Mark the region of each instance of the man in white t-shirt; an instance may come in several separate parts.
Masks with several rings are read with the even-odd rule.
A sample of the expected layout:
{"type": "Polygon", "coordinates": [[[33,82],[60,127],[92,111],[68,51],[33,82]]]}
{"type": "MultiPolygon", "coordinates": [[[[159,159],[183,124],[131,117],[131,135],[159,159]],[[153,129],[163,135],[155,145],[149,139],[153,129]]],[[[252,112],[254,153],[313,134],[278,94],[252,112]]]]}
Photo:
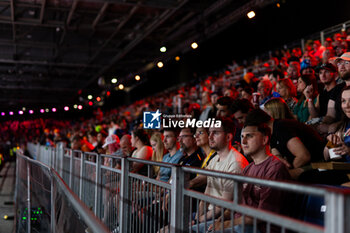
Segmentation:
{"type": "MultiPolygon", "coordinates": [[[[217,151],[217,155],[212,159],[206,169],[211,170],[215,170],[239,174],[248,164],[248,162],[244,156],[231,146],[231,143],[235,130],[233,121],[229,118],[217,118],[217,120],[221,120],[221,127],[217,128],[213,127],[209,129],[209,146],[213,149],[217,151]]],[[[221,198],[227,200],[233,200],[233,181],[226,179],[212,177],[208,176],[207,179],[207,184],[205,194],[221,198]]],[[[204,227],[204,221],[212,219],[213,215],[216,219],[221,213],[219,206],[215,208],[215,213],[212,205],[210,205],[206,209],[203,202],[201,201],[199,206],[198,215],[196,219],[197,224],[199,224],[199,228],[204,227]]],[[[195,231],[198,227],[195,225],[191,228],[195,231]]]]}

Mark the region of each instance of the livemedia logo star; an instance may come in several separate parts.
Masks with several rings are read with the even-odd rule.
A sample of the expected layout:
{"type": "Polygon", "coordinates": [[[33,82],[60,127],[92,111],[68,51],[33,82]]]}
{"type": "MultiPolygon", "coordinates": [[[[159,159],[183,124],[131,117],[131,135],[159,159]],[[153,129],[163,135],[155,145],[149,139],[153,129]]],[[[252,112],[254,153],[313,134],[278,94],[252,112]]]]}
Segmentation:
{"type": "Polygon", "coordinates": [[[143,115],[143,128],[146,129],[160,129],[161,127],[161,122],[160,118],[161,114],[158,109],[156,112],[144,112],[143,115]]]}

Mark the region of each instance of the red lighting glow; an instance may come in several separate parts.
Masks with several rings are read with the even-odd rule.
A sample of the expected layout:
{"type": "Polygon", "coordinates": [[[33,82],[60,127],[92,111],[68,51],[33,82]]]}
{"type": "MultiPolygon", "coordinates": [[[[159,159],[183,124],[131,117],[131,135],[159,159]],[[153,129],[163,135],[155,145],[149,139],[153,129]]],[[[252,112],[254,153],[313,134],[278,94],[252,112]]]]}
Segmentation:
{"type": "Polygon", "coordinates": [[[87,103],[91,106],[94,104],[92,103],[94,102],[90,101],[87,103]]]}
{"type": "Polygon", "coordinates": [[[98,97],[95,99],[99,102],[102,100],[100,99],[102,98],[98,97]]]}
{"type": "Polygon", "coordinates": [[[107,91],[106,95],[107,93],[107,96],[110,96],[111,92],[110,94],[110,91],[107,91]]]}

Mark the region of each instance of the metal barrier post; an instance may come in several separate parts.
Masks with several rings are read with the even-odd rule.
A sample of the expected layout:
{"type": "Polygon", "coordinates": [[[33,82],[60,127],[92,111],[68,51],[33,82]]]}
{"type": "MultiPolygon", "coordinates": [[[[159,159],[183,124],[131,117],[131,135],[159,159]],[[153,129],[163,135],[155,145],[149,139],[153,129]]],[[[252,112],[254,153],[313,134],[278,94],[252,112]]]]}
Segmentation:
{"type": "Polygon", "coordinates": [[[184,227],[189,225],[185,222],[188,221],[188,218],[183,216],[189,216],[184,212],[187,212],[184,206],[185,201],[183,193],[183,191],[185,187],[185,174],[181,167],[182,166],[177,165],[177,166],[172,167],[172,171],[171,175],[172,179],[171,190],[171,206],[170,231],[171,233],[180,232],[184,232],[188,230],[188,227],[184,227]]]}
{"type": "Polygon", "coordinates": [[[100,218],[101,216],[101,194],[102,190],[101,187],[102,183],[101,170],[101,156],[98,154],[96,157],[96,169],[95,186],[95,215],[100,218]]]}
{"type": "Polygon", "coordinates": [[[330,233],[340,233],[349,232],[350,230],[350,226],[347,220],[346,216],[349,216],[349,214],[346,214],[346,210],[349,210],[350,206],[349,200],[346,200],[346,198],[344,194],[336,193],[332,193],[327,193],[326,197],[325,198],[326,207],[325,220],[325,232],[330,233]]]}
{"type": "Polygon", "coordinates": [[[54,193],[54,183],[52,175],[50,175],[51,185],[51,225],[50,223],[51,227],[51,233],[54,233],[55,231],[56,226],[55,215],[55,210],[54,193]]]}
{"type": "Polygon", "coordinates": [[[31,194],[30,179],[30,166],[29,162],[26,161],[27,167],[27,203],[28,201],[27,206],[27,232],[30,233],[31,231],[31,199],[30,192],[31,194]]]}
{"type": "Polygon", "coordinates": [[[71,151],[70,156],[70,160],[69,175],[69,186],[72,190],[73,182],[73,167],[74,157],[73,159],[74,155],[74,151],[71,151]]]}
{"type": "Polygon", "coordinates": [[[129,219],[130,205],[128,204],[132,202],[129,199],[129,177],[129,161],[128,161],[126,156],[121,159],[121,177],[120,181],[121,183],[120,190],[119,221],[119,232],[128,232],[129,230],[129,225],[128,227],[129,219]]]}
{"type": "Polygon", "coordinates": [[[81,154],[80,169],[80,180],[79,195],[79,199],[82,200],[83,200],[83,178],[85,171],[85,153],[82,152],[81,154]]]}

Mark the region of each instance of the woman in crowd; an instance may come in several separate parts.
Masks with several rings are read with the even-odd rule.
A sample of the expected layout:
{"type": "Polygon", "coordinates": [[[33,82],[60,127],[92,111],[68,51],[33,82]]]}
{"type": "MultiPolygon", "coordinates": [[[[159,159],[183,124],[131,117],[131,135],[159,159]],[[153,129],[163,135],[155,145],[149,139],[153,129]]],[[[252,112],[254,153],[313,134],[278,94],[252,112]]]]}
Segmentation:
{"type": "MultiPolygon", "coordinates": [[[[132,132],[131,142],[133,147],[137,149],[132,153],[132,157],[135,158],[147,160],[151,160],[153,152],[151,146],[150,148],[149,138],[148,134],[142,129],[137,129],[132,132]]],[[[131,172],[139,173],[139,174],[147,176],[148,175],[148,171],[147,166],[142,163],[133,162],[131,170],[131,172]]]]}
{"type": "MultiPolygon", "coordinates": [[[[162,138],[162,134],[158,132],[154,132],[156,133],[153,133],[150,139],[150,142],[153,152],[152,156],[152,160],[158,162],[162,162],[163,156],[165,151],[163,142],[162,138]]],[[[159,170],[159,166],[153,166],[155,178],[158,174],[159,170]]]]}
{"type": "Polygon", "coordinates": [[[294,108],[298,101],[296,98],[297,93],[296,90],[296,89],[291,79],[287,78],[285,78],[278,81],[277,80],[276,89],[278,93],[279,93],[281,97],[286,103],[291,111],[293,111],[294,108]]]}
{"type": "Polygon", "coordinates": [[[203,154],[205,155],[205,159],[203,161],[201,168],[205,168],[208,164],[211,158],[215,152],[215,150],[212,150],[209,146],[209,138],[208,129],[203,127],[195,129],[197,130],[194,136],[196,141],[197,146],[199,146],[202,150],[203,154]]]}
{"type": "Polygon", "coordinates": [[[297,118],[300,122],[304,123],[311,119],[318,116],[314,106],[316,105],[318,92],[316,77],[312,74],[307,74],[305,75],[301,75],[298,80],[297,89],[298,92],[301,93],[301,97],[300,97],[298,102],[293,111],[297,118]]]}
{"type": "Polygon", "coordinates": [[[265,103],[264,107],[264,111],[269,114],[272,118],[277,119],[295,119],[293,115],[285,101],[281,98],[273,98],[271,99],[265,103]]]}
{"type": "Polygon", "coordinates": [[[343,160],[350,161],[350,87],[346,87],[342,92],[341,99],[341,106],[343,113],[342,120],[332,125],[329,130],[330,130],[327,140],[329,141],[328,146],[324,150],[324,156],[326,161],[331,159],[338,160],[343,160]],[[329,147],[334,146],[334,154],[330,159],[329,147]]]}

